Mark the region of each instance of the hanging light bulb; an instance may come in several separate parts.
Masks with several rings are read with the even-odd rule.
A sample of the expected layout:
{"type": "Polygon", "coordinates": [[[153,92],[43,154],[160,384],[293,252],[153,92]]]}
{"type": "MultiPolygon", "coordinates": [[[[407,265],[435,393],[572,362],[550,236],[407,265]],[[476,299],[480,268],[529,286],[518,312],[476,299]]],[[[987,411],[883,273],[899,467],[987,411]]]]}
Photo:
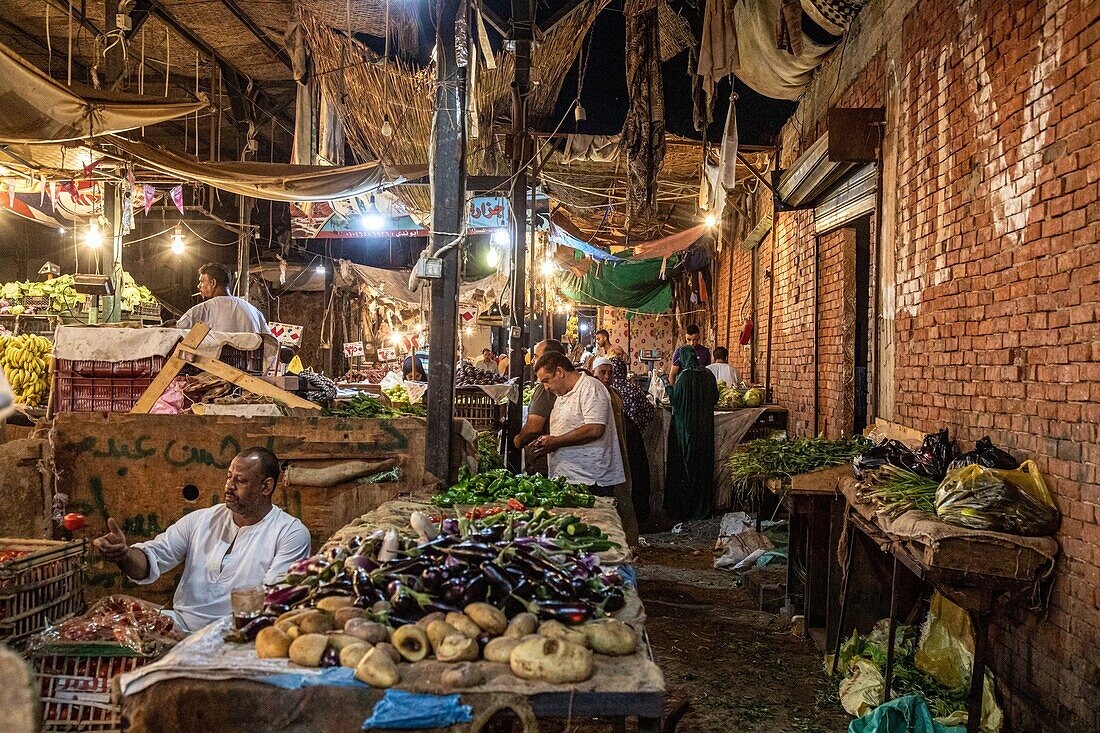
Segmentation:
{"type": "Polygon", "coordinates": [[[381,128],[381,132],[384,137],[389,138],[394,134],[394,129],[393,125],[390,120],[388,114],[385,114],[383,122],[381,128]]]}
{"type": "Polygon", "coordinates": [[[708,228],[712,228],[716,226],[717,222],[716,215],[708,213],[705,218],[705,223],[708,228]]]}
{"type": "Polygon", "coordinates": [[[491,245],[486,252],[486,261],[489,267],[496,269],[500,263],[501,258],[501,254],[498,248],[491,245]]]}
{"type": "Polygon", "coordinates": [[[554,275],[555,267],[553,260],[548,258],[543,260],[540,270],[542,275],[548,278],[554,275]]]}
{"type": "Polygon", "coordinates": [[[362,225],[369,231],[381,231],[385,225],[385,219],[383,215],[377,207],[375,196],[372,194],[370,198],[370,207],[366,213],[362,216],[362,225]]]}
{"type": "Polygon", "coordinates": [[[491,244],[501,247],[507,247],[511,245],[511,234],[507,227],[500,227],[493,230],[490,238],[491,244]]]}
{"type": "Polygon", "coordinates": [[[171,250],[173,254],[180,255],[184,253],[185,249],[185,245],[181,226],[178,223],[171,238],[171,250]]]}
{"type": "Polygon", "coordinates": [[[579,99],[576,102],[574,111],[575,121],[578,123],[586,121],[586,111],[579,99]]]}
{"type": "Polygon", "coordinates": [[[94,219],[90,224],[85,240],[86,246],[92,249],[98,249],[103,243],[103,237],[98,219],[94,219]]]}
{"type": "Polygon", "coordinates": [[[319,274],[326,274],[326,269],[325,264],[322,262],[315,267],[315,272],[319,274]]]}
{"type": "Polygon", "coordinates": [[[473,327],[469,325],[465,325],[463,329],[463,333],[468,336],[469,336],[473,335],[474,331],[473,327]]]}
{"type": "Polygon", "coordinates": [[[59,227],[58,232],[59,234],[63,236],[67,234],[67,231],[65,227],[59,227]]]}

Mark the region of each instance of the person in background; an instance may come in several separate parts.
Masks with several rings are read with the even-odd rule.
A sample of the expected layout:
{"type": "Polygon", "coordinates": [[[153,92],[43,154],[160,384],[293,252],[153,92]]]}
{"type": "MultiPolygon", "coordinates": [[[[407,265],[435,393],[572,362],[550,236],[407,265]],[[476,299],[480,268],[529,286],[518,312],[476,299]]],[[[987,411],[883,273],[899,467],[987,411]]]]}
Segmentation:
{"type": "Polygon", "coordinates": [[[618,395],[622,403],[627,460],[631,481],[631,497],[638,524],[643,525],[648,521],[650,512],[650,465],[643,434],[655,415],[654,407],[645,394],[630,377],[624,360],[614,356],[611,360],[612,374],[611,387],[618,395]]]}
{"type": "MultiPolygon", "coordinates": [[[[687,326],[686,335],[686,345],[692,349],[696,357],[697,364],[701,367],[707,367],[711,362],[711,351],[701,343],[702,339],[699,327],[694,324],[687,326]]],[[[681,356],[682,348],[675,353],[669,376],[669,384],[675,384],[678,375],[682,369],[681,356]]]]}
{"type": "Polygon", "coordinates": [[[594,336],[595,340],[589,349],[590,353],[600,357],[605,357],[609,356],[609,351],[611,347],[609,330],[601,329],[597,330],[594,336]]]}
{"type": "Polygon", "coordinates": [[[473,365],[478,368],[483,370],[496,372],[497,368],[497,362],[496,357],[490,348],[483,348],[480,358],[474,361],[473,365]]]}
{"type": "MultiPolygon", "coordinates": [[[[524,466],[526,472],[548,475],[548,463],[545,455],[535,456],[527,447],[538,438],[549,434],[549,423],[556,396],[536,381],[528,411],[526,420],[519,433],[513,440],[517,448],[525,449],[524,466]]],[[[565,355],[565,347],[558,339],[547,339],[536,344],[532,351],[535,363],[544,355],[551,352],[565,355]]]]}
{"type": "Polygon", "coordinates": [[[633,479],[627,451],[625,419],[621,397],[613,387],[613,366],[611,360],[605,357],[596,357],[592,364],[592,373],[606,388],[611,398],[615,421],[620,454],[624,466],[625,482],[621,485],[616,486],[613,492],[617,502],[621,507],[618,512],[623,519],[623,528],[631,547],[637,544],[638,525],[633,500],[633,479]]]}
{"type": "Polygon", "coordinates": [[[713,354],[714,358],[714,362],[705,367],[714,374],[717,380],[723,382],[727,385],[733,387],[741,384],[741,377],[735,368],[728,364],[728,348],[720,346],[715,348],[713,354]]]}
{"type": "Polygon", "coordinates": [[[190,512],[150,541],[129,545],[125,535],[113,518],[108,519],[108,533],[93,541],[93,546],[108,560],[115,563],[129,580],[140,585],[149,585],[182,563],[185,569],[174,594],[173,608],[162,612],[173,620],[175,627],[186,633],[192,633],[231,613],[230,593],[233,589],[273,584],[296,562],[309,556],[311,543],[310,533],[301,521],[272,504],[272,495],[278,483],[280,468],[278,458],[266,448],[250,448],[239,453],[230,463],[224,490],[224,503],[190,512]]]}
{"type": "Polygon", "coordinates": [[[674,520],[708,518],[713,505],[714,441],[714,408],[718,400],[718,390],[715,375],[698,364],[695,350],[690,345],[681,347],[678,353],[681,371],[670,392],[672,419],[668,442],[664,510],[674,520]]]}
{"type": "Polygon", "coordinates": [[[246,300],[229,294],[230,276],[225,266],[215,263],[208,263],[199,268],[198,289],[205,301],[192,307],[177,320],[176,327],[182,329],[189,329],[200,322],[205,323],[212,331],[231,333],[257,333],[271,335],[271,330],[263,314],[246,300]]]}
{"type": "Polygon", "coordinates": [[[508,353],[504,352],[498,357],[495,365],[495,369],[499,374],[504,375],[508,374],[510,366],[510,359],[508,353]]]}
{"type": "Polygon", "coordinates": [[[426,373],[424,367],[423,362],[419,356],[414,353],[406,357],[402,365],[402,374],[404,380],[422,382],[426,381],[426,373]]]}

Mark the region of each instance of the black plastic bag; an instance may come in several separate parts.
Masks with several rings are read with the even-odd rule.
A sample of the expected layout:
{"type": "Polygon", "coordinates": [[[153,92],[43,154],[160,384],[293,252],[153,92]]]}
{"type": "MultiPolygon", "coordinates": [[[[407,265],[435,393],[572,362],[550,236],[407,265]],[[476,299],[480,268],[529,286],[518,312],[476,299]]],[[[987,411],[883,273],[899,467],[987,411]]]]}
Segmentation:
{"type": "Polygon", "coordinates": [[[938,432],[926,435],[915,454],[921,470],[910,468],[914,472],[939,481],[943,480],[955,455],[954,445],[950,439],[947,428],[938,432]]]}
{"type": "Polygon", "coordinates": [[[976,442],[974,450],[959,456],[951,462],[949,469],[961,468],[970,465],[977,465],[989,468],[1008,470],[1016,468],[1020,463],[1010,453],[995,446],[987,435],[986,436],[976,442]]]}
{"type": "Polygon", "coordinates": [[[861,480],[865,472],[873,471],[887,464],[905,468],[910,468],[918,463],[917,456],[906,446],[897,440],[885,439],[882,442],[870,448],[854,458],[852,463],[854,475],[861,480]]]}

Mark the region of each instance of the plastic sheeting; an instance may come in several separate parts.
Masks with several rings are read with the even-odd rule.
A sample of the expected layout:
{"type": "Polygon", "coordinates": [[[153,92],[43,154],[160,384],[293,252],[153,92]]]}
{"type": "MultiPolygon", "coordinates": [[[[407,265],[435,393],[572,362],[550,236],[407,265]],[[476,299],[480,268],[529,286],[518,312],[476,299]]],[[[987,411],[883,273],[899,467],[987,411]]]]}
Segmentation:
{"type": "Polygon", "coordinates": [[[207,100],[176,102],[142,96],[108,92],[60,84],[5,46],[0,45],[0,144],[69,142],[149,126],[188,115],[205,108],[207,100]]]}
{"type": "Polygon", "coordinates": [[[581,304],[612,306],[644,313],[664,313],[671,307],[672,295],[670,282],[659,279],[662,263],[660,259],[648,259],[594,268],[582,277],[566,272],[558,276],[557,283],[563,295],[581,304]]]}
{"type": "Polygon", "coordinates": [[[427,171],[421,166],[394,171],[394,178],[389,178],[378,161],[347,167],[313,166],[250,162],[201,162],[159,147],[112,136],[105,140],[114,148],[145,166],[175,178],[202,183],[224,191],[263,200],[284,202],[321,201],[348,198],[369,193],[386,184],[401,183],[407,175],[418,177],[427,171]]]}

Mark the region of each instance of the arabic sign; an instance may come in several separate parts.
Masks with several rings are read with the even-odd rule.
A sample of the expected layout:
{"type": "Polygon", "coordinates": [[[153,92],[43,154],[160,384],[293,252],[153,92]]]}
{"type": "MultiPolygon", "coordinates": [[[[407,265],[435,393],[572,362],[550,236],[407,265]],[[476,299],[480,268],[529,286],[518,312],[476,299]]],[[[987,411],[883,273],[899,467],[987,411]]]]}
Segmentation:
{"type": "Polygon", "coordinates": [[[365,352],[364,343],[361,341],[344,343],[343,348],[344,357],[361,357],[365,356],[365,352]]]}
{"type": "MultiPolygon", "coordinates": [[[[429,235],[428,222],[421,222],[414,218],[399,199],[387,192],[375,192],[373,205],[382,216],[382,228],[367,229],[367,220],[373,212],[370,195],[328,202],[291,204],[292,237],[301,239],[354,238],[369,236],[402,237],[425,237],[429,235]]],[[[505,197],[482,197],[470,200],[467,218],[467,231],[474,234],[483,233],[507,226],[509,221],[508,201],[505,197]]]]}
{"type": "Polygon", "coordinates": [[[378,350],[378,356],[381,361],[393,361],[397,359],[397,350],[392,348],[383,348],[378,350]]]}
{"type": "Polygon", "coordinates": [[[295,347],[300,346],[303,327],[304,326],[273,322],[269,322],[269,326],[273,335],[274,335],[280,344],[295,347]]]}

